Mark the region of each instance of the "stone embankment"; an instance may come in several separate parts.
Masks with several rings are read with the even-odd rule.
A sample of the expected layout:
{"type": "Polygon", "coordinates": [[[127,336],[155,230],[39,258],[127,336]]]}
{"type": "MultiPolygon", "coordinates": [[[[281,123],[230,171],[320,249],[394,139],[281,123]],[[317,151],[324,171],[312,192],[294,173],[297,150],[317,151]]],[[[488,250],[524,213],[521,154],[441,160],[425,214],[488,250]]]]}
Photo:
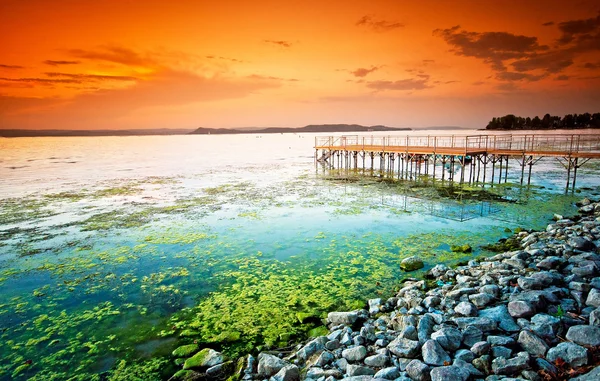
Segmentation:
{"type": "MultiPolygon", "coordinates": [[[[235,367],[230,362],[230,379],[284,381],[310,380],[331,381],[342,379],[356,381],[385,380],[442,381],[493,380],[600,380],[600,254],[600,204],[586,199],[580,203],[579,216],[569,219],[560,217],[543,232],[519,232],[516,237],[521,249],[500,254],[451,269],[444,265],[437,265],[429,272],[430,280],[407,280],[396,296],[387,300],[373,299],[368,301],[369,310],[329,313],[327,320],[329,334],[314,339],[296,349],[292,354],[262,353],[256,358],[249,356],[235,367]]],[[[189,367],[187,373],[179,375],[195,380],[217,375],[226,363],[214,364],[201,355],[205,367],[189,367]]],[[[219,358],[218,354],[211,353],[210,359],[219,358]]]]}

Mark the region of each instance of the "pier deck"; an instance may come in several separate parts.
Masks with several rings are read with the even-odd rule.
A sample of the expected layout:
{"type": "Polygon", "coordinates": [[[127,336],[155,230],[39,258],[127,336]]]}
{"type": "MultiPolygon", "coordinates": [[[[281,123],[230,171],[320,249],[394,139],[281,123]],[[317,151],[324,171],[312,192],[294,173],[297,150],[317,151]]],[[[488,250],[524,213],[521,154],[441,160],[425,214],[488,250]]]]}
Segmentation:
{"type": "Polygon", "coordinates": [[[500,169],[498,182],[502,181],[502,171],[504,165],[504,182],[507,182],[509,158],[517,161],[521,171],[521,185],[525,179],[525,167],[529,166],[527,185],[531,180],[531,166],[544,157],[553,157],[560,161],[567,171],[567,191],[571,183],[574,190],[577,173],[577,169],[590,160],[600,158],[600,134],[584,134],[572,135],[556,134],[510,135],[435,136],[339,136],[315,137],[315,160],[335,168],[336,160],[339,168],[358,168],[358,157],[362,158],[364,170],[366,157],[370,157],[370,168],[374,169],[375,156],[379,156],[379,170],[395,172],[394,161],[398,160],[398,178],[420,176],[422,168],[425,175],[431,175],[435,179],[437,163],[442,163],[442,181],[446,175],[444,168],[449,163],[449,180],[454,181],[455,166],[460,167],[460,182],[479,183],[485,184],[488,164],[491,164],[491,185],[495,180],[496,163],[500,169]],[[322,151],[322,157],[318,156],[318,151],[322,151]],[[483,181],[479,180],[483,172],[483,181]],[[466,169],[470,170],[467,178],[466,169]]]}

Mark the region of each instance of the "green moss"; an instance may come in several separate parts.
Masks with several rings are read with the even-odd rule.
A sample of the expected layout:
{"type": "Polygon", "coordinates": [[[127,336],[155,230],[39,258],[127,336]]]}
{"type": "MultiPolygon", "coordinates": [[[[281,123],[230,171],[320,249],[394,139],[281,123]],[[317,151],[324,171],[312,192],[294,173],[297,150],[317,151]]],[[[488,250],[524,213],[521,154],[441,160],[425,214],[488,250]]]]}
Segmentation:
{"type": "Polygon", "coordinates": [[[189,345],[184,345],[177,348],[171,354],[175,357],[188,357],[192,355],[198,351],[199,347],[197,344],[187,344],[189,345]]]}
{"type": "Polygon", "coordinates": [[[190,370],[185,370],[184,369],[177,371],[170,379],[170,380],[177,381],[182,381],[191,380],[194,376],[196,373],[190,370]]]}
{"type": "Polygon", "coordinates": [[[453,245],[451,246],[451,250],[452,252],[461,253],[469,253],[472,251],[472,247],[468,244],[463,244],[465,245],[453,245]]]}
{"type": "Polygon", "coordinates": [[[319,326],[308,331],[308,336],[310,337],[314,337],[325,336],[329,334],[329,330],[324,326],[319,326]]]}
{"type": "Polygon", "coordinates": [[[31,365],[30,363],[26,363],[19,366],[14,370],[12,374],[12,378],[16,378],[17,376],[25,371],[31,367],[31,365]]]}
{"type": "Polygon", "coordinates": [[[189,358],[185,361],[183,369],[185,370],[192,369],[198,369],[206,366],[206,362],[209,354],[211,350],[207,348],[205,348],[193,356],[189,358]]]}

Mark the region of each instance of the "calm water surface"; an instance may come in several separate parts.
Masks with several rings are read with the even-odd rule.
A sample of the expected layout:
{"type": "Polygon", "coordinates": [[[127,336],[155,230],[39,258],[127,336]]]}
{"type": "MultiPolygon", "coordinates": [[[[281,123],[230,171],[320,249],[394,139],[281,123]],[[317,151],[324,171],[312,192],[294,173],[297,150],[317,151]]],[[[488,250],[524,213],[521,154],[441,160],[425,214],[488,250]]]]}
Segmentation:
{"type": "MultiPolygon", "coordinates": [[[[440,262],[451,262],[486,253],[480,247],[508,235],[517,227],[542,228],[555,213],[574,213],[573,200],[600,193],[597,166],[582,167],[575,196],[564,196],[565,171],[556,160],[544,160],[534,166],[533,190],[523,190],[510,184],[485,194],[414,184],[395,184],[325,173],[314,166],[314,134],[273,134],[269,135],[33,138],[0,139],[0,380],[126,379],[133,374],[143,374],[146,379],[157,379],[177,369],[170,352],[179,345],[195,342],[220,349],[234,357],[259,346],[277,347],[306,336],[308,330],[320,327],[320,318],[330,309],[361,307],[367,297],[388,297],[403,276],[398,263],[408,255],[419,255],[430,266],[440,262]],[[451,253],[450,246],[467,243],[474,248],[473,254],[451,253]]],[[[516,169],[508,182],[518,181],[516,169]]]]}

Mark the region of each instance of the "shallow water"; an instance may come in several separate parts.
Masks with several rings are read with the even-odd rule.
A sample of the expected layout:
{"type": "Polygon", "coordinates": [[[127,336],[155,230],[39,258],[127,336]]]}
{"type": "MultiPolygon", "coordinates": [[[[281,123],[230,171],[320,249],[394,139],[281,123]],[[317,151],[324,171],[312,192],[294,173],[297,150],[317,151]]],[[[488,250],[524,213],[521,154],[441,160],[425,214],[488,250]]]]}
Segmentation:
{"type": "MultiPolygon", "coordinates": [[[[325,173],[314,167],[314,135],[273,135],[47,138],[0,139],[0,365],[0,380],[19,379],[47,380],[74,379],[127,379],[127,374],[142,374],[150,380],[162,369],[167,373],[176,368],[169,354],[176,346],[196,341],[236,356],[257,346],[281,346],[304,337],[328,310],[361,307],[367,297],[388,297],[404,275],[398,265],[406,256],[419,255],[426,263],[426,268],[441,262],[453,262],[486,253],[479,247],[507,236],[517,227],[541,228],[557,213],[574,213],[573,200],[600,193],[596,167],[582,168],[576,195],[563,195],[565,172],[555,160],[544,160],[534,166],[533,190],[525,190],[513,185],[495,187],[493,194],[475,194],[471,189],[449,191],[446,187],[356,178],[353,173],[325,173]],[[470,254],[451,253],[450,246],[469,243],[475,250],[470,254]]],[[[509,184],[519,180],[516,171],[510,173],[509,184]]]]}

